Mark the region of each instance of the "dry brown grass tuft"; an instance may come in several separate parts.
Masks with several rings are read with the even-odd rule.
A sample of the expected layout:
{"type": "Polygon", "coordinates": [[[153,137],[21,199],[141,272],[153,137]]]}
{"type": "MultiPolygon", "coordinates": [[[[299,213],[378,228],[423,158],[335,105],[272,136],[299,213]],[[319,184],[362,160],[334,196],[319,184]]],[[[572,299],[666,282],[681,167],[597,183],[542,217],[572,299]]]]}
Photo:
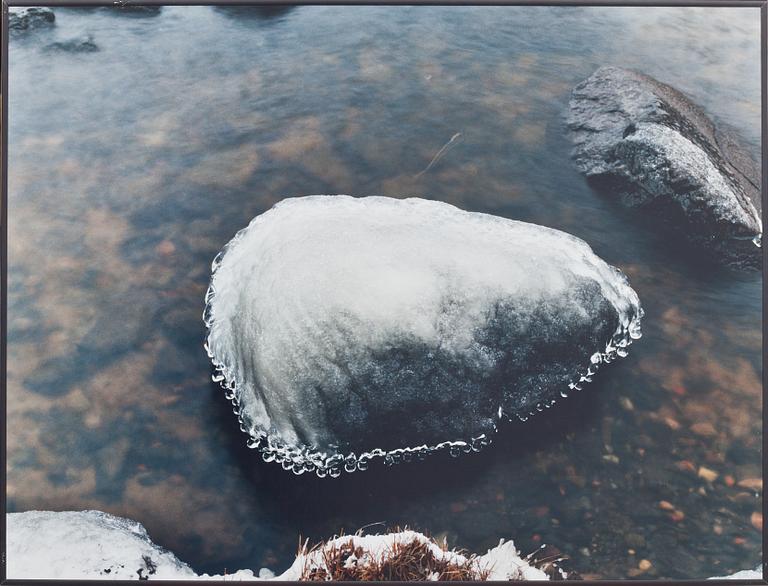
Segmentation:
{"type": "MultiPolygon", "coordinates": [[[[492,569],[483,566],[476,556],[459,550],[452,553],[460,554],[459,561],[435,555],[434,545],[447,552],[447,547],[434,541],[428,542],[414,537],[410,542],[395,542],[376,556],[360,546],[356,546],[354,536],[345,541],[342,536],[338,539],[320,542],[308,551],[306,542],[299,544],[299,555],[304,556],[304,565],[299,581],[308,581],[483,581],[488,579],[492,569]]],[[[566,575],[560,568],[560,563],[568,558],[551,546],[544,546],[524,558],[530,565],[543,571],[552,580],[566,580],[566,575]]],[[[577,574],[568,572],[567,580],[580,579],[577,574]]],[[[399,527],[392,532],[402,531],[399,527]]]]}
{"type": "Polygon", "coordinates": [[[347,543],[324,545],[320,544],[311,551],[321,551],[323,563],[313,567],[306,562],[300,580],[305,581],[422,581],[427,580],[450,581],[464,581],[485,580],[489,573],[479,567],[475,559],[470,558],[460,563],[453,562],[436,557],[429,544],[415,539],[406,543],[395,543],[378,558],[369,555],[360,547],[355,547],[354,542],[351,538],[347,543]]]}

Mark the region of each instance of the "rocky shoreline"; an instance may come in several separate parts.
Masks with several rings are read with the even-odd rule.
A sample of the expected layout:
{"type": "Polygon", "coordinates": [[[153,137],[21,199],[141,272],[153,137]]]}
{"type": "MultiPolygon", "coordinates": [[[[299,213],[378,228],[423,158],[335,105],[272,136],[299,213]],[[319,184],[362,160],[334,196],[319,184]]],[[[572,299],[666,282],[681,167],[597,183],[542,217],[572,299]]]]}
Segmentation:
{"type": "Polygon", "coordinates": [[[258,580],[296,581],[354,580],[397,580],[402,579],[508,581],[528,580],[575,579],[559,567],[560,556],[534,554],[522,558],[512,542],[501,540],[498,546],[479,556],[452,550],[419,532],[404,530],[378,535],[355,535],[335,537],[311,548],[304,543],[291,566],[279,575],[264,567],[258,571],[244,570],[219,575],[199,574],[172,553],[155,544],[140,523],[98,511],[67,512],[31,511],[7,514],[8,558],[7,575],[13,579],[87,579],[136,580],[159,579],[252,581],[258,580]]]}
{"type": "MultiPolygon", "coordinates": [[[[581,580],[580,575],[564,570],[560,563],[568,559],[555,548],[544,545],[537,551],[522,557],[512,541],[500,540],[499,545],[480,555],[453,550],[422,533],[406,529],[382,534],[337,536],[309,548],[307,542],[302,544],[292,565],[279,575],[264,567],[255,573],[247,569],[221,574],[199,574],[172,553],[155,544],[141,523],[99,511],[33,511],[7,514],[7,577],[11,579],[122,580],[311,581],[405,581],[418,580],[441,581],[520,581],[581,580]]],[[[760,565],[753,569],[708,579],[763,579],[760,565]]]]}

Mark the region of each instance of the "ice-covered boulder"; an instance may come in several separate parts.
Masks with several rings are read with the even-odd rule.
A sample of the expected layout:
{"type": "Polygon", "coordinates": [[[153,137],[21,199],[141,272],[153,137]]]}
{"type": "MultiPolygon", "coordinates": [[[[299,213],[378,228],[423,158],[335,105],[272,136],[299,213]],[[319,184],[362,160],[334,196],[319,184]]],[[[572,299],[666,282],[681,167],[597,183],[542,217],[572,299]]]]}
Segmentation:
{"type": "Polygon", "coordinates": [[[501,417],[525,419],[587,383],[600,365],[626,353],[626,346],[640,334],[641,305],[621,272],[600,260],[582,240],[554,229],[460,209],[444,203],[414,198],[401,200],[382,197],[312,196],[284,200],[239,232],[214,261],[211,284],[206,298],[207,350],[218,372],[214,377],[227,388],[251,447],[259,447],[267,461],[275,460],[297,473],[314,470],[321,476],[365,468],[372,457],[384,457],[388,463],[442,449],[465,453],[488,443],[501,417]]]}
{"type": "Polygon", "coordinates": [[[6,515],[7,540],[7,577],[11,579],[147,579],[187,579],[196,577],[195,572],[171,553],[154,544],[140,523],[98,511],[67,512],[31,511],[22,513],[10,513],[6,515]]]}
{"type": "Polygon", "coordinates": [[[682,228],[691,241],[717,253],[720,258],[732,263],[758,267],[761,261],[760,236],[762,232],[760,190],[760,169],[756,161],[734,133],[713,123],[699,107],[678,91],[644,74],[615,67],[602,67],[574,88],[571,96],[568,123],[575,144],[574,155],[577,166],[600,189],[620,198],[625,205],[652,210],[676,228],[682,228]]]}

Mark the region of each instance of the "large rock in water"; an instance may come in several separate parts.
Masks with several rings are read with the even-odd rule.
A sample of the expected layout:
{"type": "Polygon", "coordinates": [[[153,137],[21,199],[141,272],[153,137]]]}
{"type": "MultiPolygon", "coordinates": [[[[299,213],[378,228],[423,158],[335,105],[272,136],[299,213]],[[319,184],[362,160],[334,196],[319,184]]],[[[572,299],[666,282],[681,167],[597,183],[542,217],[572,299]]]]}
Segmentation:
{"type": "Polygon", "coordinates": [[[644,74],[615,67],[601,67],[589,78],[575,87],[571,96],[568,124],[575,142],[574,156],[578,166],[599,188],[619,196],[627,206],[651,208],[676,227],[682,226],[691,241],[716,252],[721,259],[734,263],[758,267],[761,261],[759,241],[762,232],[759,166],[734,133],[715,126],[699,107],[678,91],[644,74]]]}
{"type": "Polygon", "coordinates": [[[624,355],[632,337],[639,337],[640,304],[624,275],[598,258],[584,241],[560,231],[490,215],[466,212],[445,203],[414,198],[401,200],[382,197],[312,196],[284,200],[240,231],[215,260],[205,315],[208,352],[239,413],[241,428],[253,437],[248,444],[297,473],[313,469],[321,476],[365,468],[370,457],[385,457],[388,463],[443,448],[467,452],[488,442],[501,416],[525,419],[590,380],[599,364],[624,355]]]}

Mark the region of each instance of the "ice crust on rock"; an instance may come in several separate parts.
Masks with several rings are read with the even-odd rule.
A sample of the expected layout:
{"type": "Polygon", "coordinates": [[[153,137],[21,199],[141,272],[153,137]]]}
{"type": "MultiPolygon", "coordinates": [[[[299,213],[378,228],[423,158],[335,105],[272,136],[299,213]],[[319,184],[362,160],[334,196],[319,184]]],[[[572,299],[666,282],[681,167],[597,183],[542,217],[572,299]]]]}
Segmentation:
{"type": "Polygon", "coordinates": [[[275,574],[263,567],[256,576],[251,570],[242,570],[224,575],[197,574],[190,566],[178,559],[175,555],[152,542],[145,528],[138,522],[99,511],[33,511],[6,514],[7,574],[8,579],[79,580],[211,580],[244,581],[275,579],[275,574]]]}
{"type": "Polygon", "coordinates": [[[187,579],[196,577],[195,572],[171,553],[154,544],[140,523],[101,512],[92,510],[79,512],[32,511],[6,514],[7,542],[7,577],[13,579],[120,579],[127,580],[143,578],[160,579],[187,579]]]}
{"type": "Polygon", "coordinates": [[[239,232],[214,261],[211,284],[206,297],[207,351],[238,415],[241,429],[250,435],[249,446],[261,449],[266,460],[275,460],[296,473],[314,471],[322,476],[365,468],[372,457],[383,457],[388,464],[445,448],[457,453],[477,450],[490,441],[500,417],[527,419],[591,380],[600,364],[627,354],[626,347],[640,335],[642,308],[623,274],[596,256],[585,242],[561,231],[485,214],[467,212],[445,203],[415,198],[401,200],[383,197],[310,196],[283,200],[239,232]]]}

